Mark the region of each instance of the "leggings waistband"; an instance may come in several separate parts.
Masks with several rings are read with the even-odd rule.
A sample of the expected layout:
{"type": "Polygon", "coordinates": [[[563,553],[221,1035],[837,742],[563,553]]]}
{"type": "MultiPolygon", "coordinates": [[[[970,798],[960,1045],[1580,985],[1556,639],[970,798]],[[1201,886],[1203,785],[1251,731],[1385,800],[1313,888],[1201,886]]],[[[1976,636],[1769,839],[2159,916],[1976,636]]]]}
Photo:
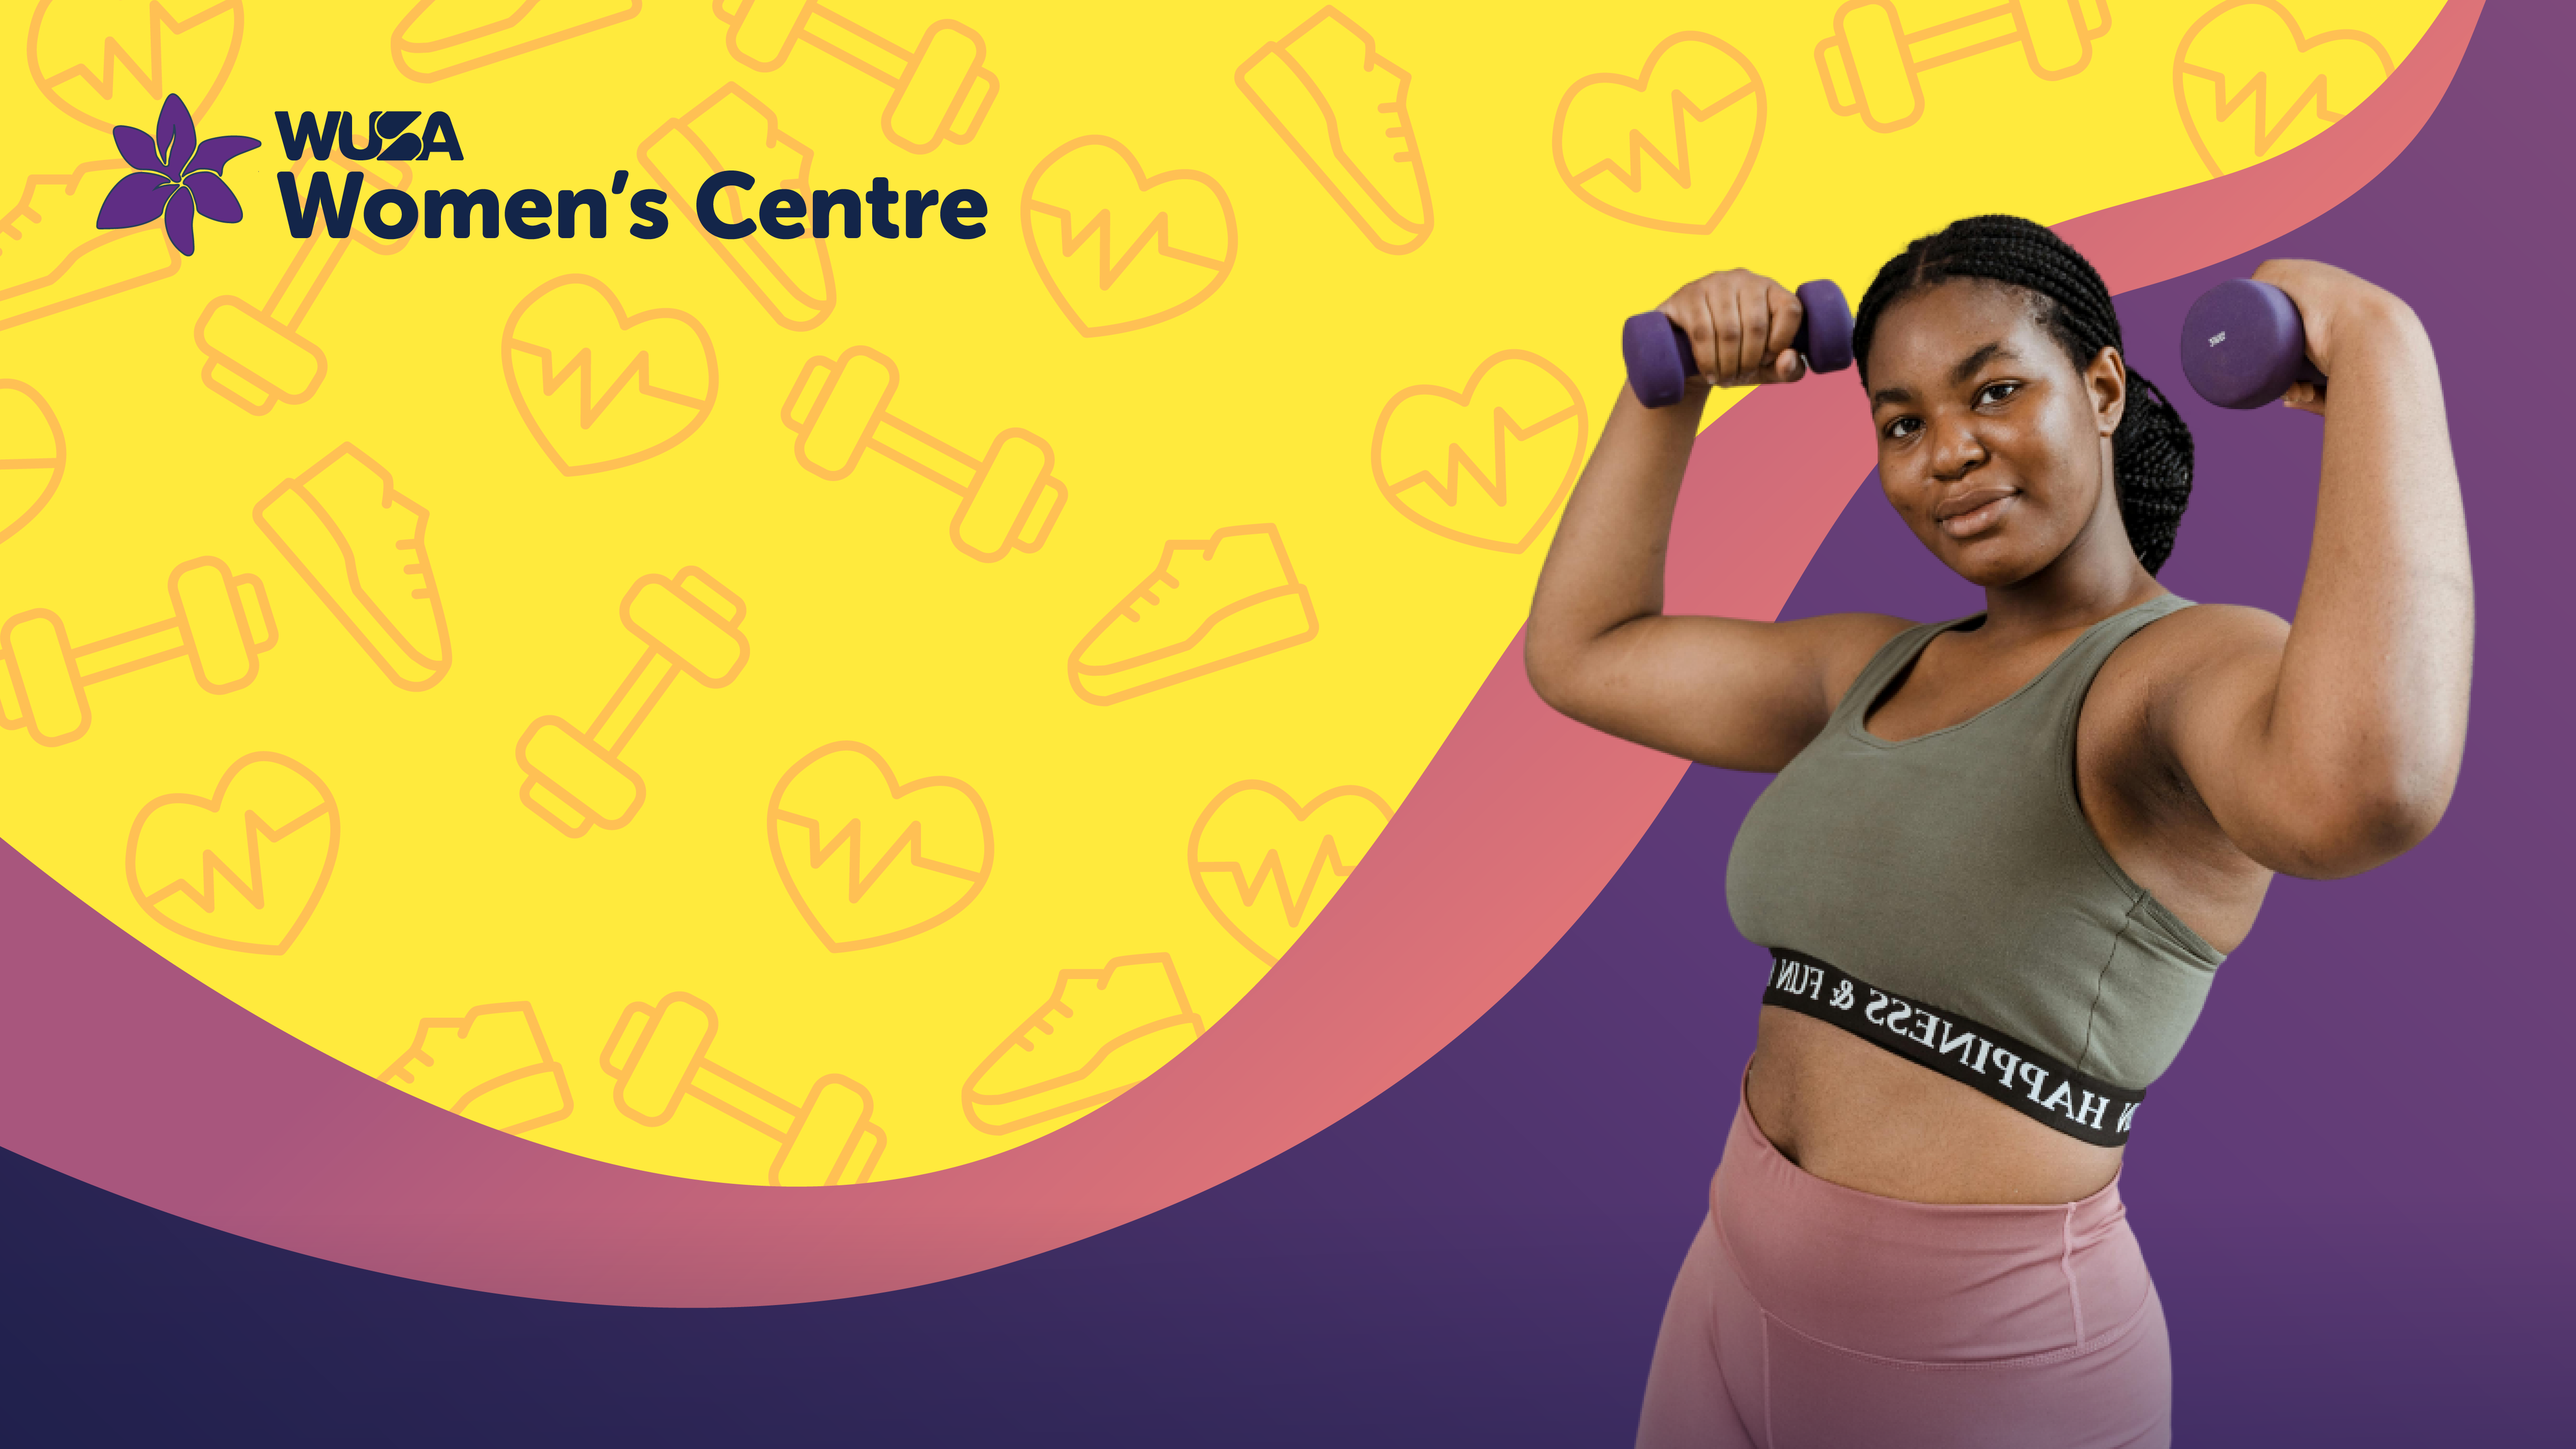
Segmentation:
{"type": "Polygon", "coordinates": [[[1748,1291],[1772,1317],[1801,1333],[1849,1350],[1906,1361],[1973,1362],[2079,1352],[2132,1323],[2147,1306],[2151,1284],[2119,1195],[2117,1179],[2086,1198],[2067,1204],[1927,1204],[1879,1196],[1818,1178],[1784,1157],[1755,1124],[1739,1084],[1737,1109],[1711,1190],[1711,1213],[1721,1245],[1748,1291]]]}

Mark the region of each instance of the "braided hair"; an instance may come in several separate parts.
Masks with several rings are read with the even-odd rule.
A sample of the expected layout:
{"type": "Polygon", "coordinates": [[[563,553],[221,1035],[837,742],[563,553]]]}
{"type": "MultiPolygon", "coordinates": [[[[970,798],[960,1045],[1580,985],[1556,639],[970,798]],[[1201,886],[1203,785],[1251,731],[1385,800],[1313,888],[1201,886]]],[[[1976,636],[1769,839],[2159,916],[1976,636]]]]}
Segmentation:
{"type": "MultiPolygon", "coordinates": [[[[2059,343],[2080,373],[2106,347],[2125,348],[2109,291],[2093,265],[2047,228],[2015,216],[1985,215],[1963,219],[1915,241],[1880,269],[1857,310],[1852,341],[1863,380],[1875,328],[1888,305],[1908,294],[1954,278],[1975,278],[2013,286],[2031,293],[2039,304],[2039,322],[2059,343]]],[[[2170,554],[2190,490],[2194,451],[2189,429],[2162,391],[2131,366],[2126,408],[2113,436],[2114,487],[2126,532],[2143,566],[2152,576],[2170,554]]]]}

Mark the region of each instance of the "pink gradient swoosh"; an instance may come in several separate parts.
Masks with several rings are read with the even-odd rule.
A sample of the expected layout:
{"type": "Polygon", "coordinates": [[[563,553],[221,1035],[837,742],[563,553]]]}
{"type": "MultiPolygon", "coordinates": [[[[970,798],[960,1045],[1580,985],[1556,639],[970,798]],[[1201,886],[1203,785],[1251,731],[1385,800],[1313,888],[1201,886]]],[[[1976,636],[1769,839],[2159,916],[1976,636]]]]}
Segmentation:
{"type": "MultiPolygon", "coordinates": [[[[1005,1264],[1123,1224],[1230,1178],[1306,1139],[1375,1096],[1452,1040],[1527,972],[1592,901],[1665,802],[1686,766],[1554,715],[1528,689],[1516,636],[1364,863],[1276,968],[1199,1042],[1111,1105],[1058,1132],[997,1156],[935,1174],[846,1188],[770,1188],[696,1182],[606,1164],[512,1138],[414,1099],[301,1043],[163,960],[1,847],[0,1144],[104,1189],[239,1235],[372,1270],[485,1291],[606,1304],[718,1307],[806,1301],[888,1291],[1005,1264]]],[[[1772,618],[1873,460],[1857,397],[1840,378],[1758,393],[1710,428],[1693,457],[1674,527],[1666,606],[1672,611],[1772,618]]],[[[2075,220],[2060,228],[2120,291],[2148,285],[2252,248],[2321,214],[2370,180],[2411,141],[2448,87],[2482,5],[2454,0],[2388,83],[2323,137],[2259,167],[2075,220]]]]}

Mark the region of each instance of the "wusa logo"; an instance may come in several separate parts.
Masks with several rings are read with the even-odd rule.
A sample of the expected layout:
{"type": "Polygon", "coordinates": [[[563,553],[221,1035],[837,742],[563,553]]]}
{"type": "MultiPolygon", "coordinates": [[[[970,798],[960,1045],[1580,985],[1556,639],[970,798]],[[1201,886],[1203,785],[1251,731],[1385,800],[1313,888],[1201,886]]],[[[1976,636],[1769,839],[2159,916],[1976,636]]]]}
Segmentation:
{"type": "Polygon", "coordinates": [[[262,144],[255,137],[225,136],[199,141],[191,114],[177,94],[169,94],[161,110],[155,135],[124,124],[112,128],[119,155],[135,170],[116,184],[103,200],[96,224],[100,230],[124,230],[160,219],[171,244],[183,255],[194,255],[194,222],[199,215],[226,224],[242,221],[243,207],[220,173],[225,162],[262,144]]]}
{"type": "MultiPolygon", "coordinates": [[[[381,240],[398,240],[411,234],[498,237],[505,219],[511,235],[526,240],[573,238],[583,218],[589,238],[606,238],[610,197],[626,197],[636,218],[629,234],[650,242],[669,232],[668,192],[654,187],[627,194],[628,170],[616,170],[608,191],[521,188],[504,197],[495,188],[432,188],[417,196],[397,186],[363,193],[366,177],[356,169],[343,172],[335,199],[330,169],[317,167],[299,199],[294,170],[277,172],[284,221],[291,237],[308,238],[319,225],[332,239],[346,238],[359,223],[381,240]]],[[[987,234],[985,197],[974,189],[895,190],[883,176],[865,193],[846,188],[805,189],[801,167],[796,186],[775,188],[753,200],[758,178],[742,170],[717,170],[696,189],[697,229],[713,240],[829,238],[836,212],[843,237],[921,238],[930,212],[948,237],[973,240],[987,234]]],[[[225,163],[263,144],[247,135],[197,139],[194,120],[176,93],[166,96],[154,135],[125,125],[112,128],[116,147],[132,170],[104,198],[95,224],[99,230],[131,230],[159,218],[177,252],[193,257],[198,217],[230,224],[244,220],[243,204],[221,174],[225,163]]],[[[409,133],[420,111],[371,111],[362,150],[354,111],[274,113],[286,161],[330,160],[334,151],[353,160],[465,159],[454,123],[445,111],[429,112],[420,135],[409,133]]]]}

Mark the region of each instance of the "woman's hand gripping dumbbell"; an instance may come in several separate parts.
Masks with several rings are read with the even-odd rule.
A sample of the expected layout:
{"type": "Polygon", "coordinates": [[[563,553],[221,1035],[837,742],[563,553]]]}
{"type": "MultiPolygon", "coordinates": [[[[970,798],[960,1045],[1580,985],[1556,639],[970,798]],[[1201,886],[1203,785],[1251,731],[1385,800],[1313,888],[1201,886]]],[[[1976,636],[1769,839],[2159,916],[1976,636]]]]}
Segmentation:
{"type": "Polygon", "coordinates": [[[1658,310],[1629,317],[1622,332],[1630,389],[1650,409],[1678,403],[1694,375],[1718,387],[1794,381],[1810,371],[1838,371],[1851,365],[1852,314],[1838,286],[1829,280],[1810,281],[1792,292],[1769,278],[1739,268],[1706,276],[1683,287],[1658,310]]]}
{"type": "Polygon", "coordinates": [[[2224,408],[2252,409],[2277,401],[2322,415],[2328,377],[2320,366],[2328,339],[2311,336],[2300,298],[2326,303],[2325,313],[2344,284],[2360,280],[2337,268],[2309,261],[2270,260],[2258,267],[2253,278],[2230,279],[2205,292],[2186,313],[2180,341],[2181,360],[2187,380],[2201,397],[2224,408]]]}

